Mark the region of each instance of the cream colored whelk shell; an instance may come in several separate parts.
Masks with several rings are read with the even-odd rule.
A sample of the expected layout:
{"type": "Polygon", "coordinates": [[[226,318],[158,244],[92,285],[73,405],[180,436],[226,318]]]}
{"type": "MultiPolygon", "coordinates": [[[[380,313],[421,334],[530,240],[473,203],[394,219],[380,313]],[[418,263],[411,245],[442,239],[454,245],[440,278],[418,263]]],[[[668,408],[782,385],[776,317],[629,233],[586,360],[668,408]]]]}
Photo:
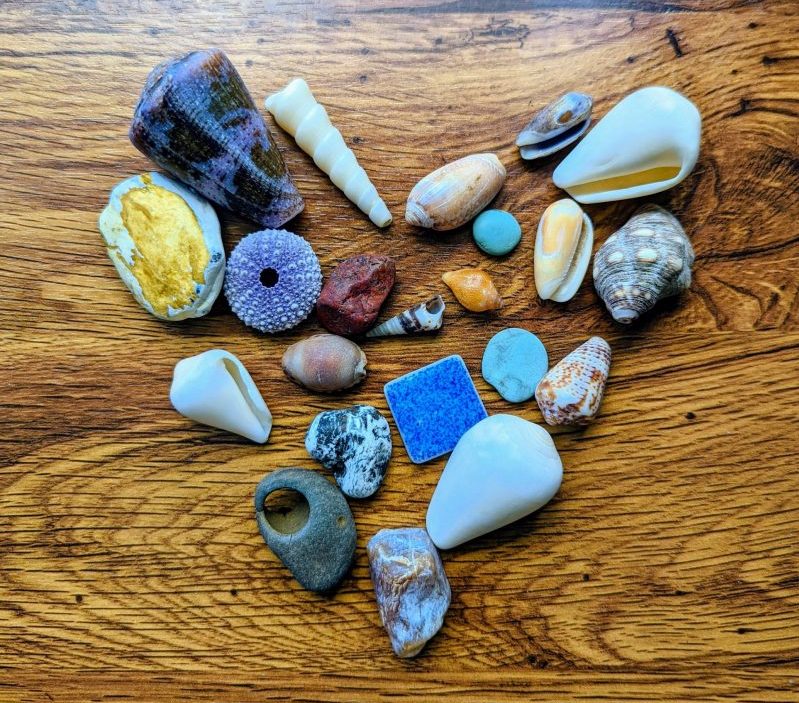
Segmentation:
{"type": "Polygon", "coordinates": [[[537,292],[542,299],[563,302],[570,300],[576,293],[580,286],[586,273],[591,257],[594,235],[593,225],[587,214],[571,199],[563,199],[551,204],[545,211],[540,220],[535,243],[534,262],[534,273],[537,292]]]}
{"type": "Polygon", "coordinates": [[[405,217],[408,224],[440,231],[452,230],[470,221],[490,203],[505,183],[506,170],[495,154],[488,153],[467,156],[445,165],[427,175],[415,185],[408,197],[405,217]]]}
{"type": "Polygon", "coordinates": [[[158,318],[173,321],[202,316],[208,313],[221,290],[225,269],[225,258],[218,218],[209,202],[181,184],[158,173],[149,173],[128,178],[117,185],[111,192],[109,202],[99,218],[99,228],[105,242],[108,254],[122,280],[142,307],[158,318]]]}
{"type": "Polygon", "coordinates": [[[387,227],[392,221],[392,216],[363,168],[358,164],[355,154],[347,147],[339,130],[333,126],[324,107],[316,101],[307,83],[302,78],[295,78],[282,90],[267,97],[264,104],[281,127],[292,135],[301,149],[312,157],[314,161],[361,211],[378,227],[387,227]]]}
{"type": "Polygon", "coordinates": [[[266,443],[272,428],[272,415],[244,365],[233,354],[221,349],[213,349],[179,361],[175,367],[170,394],[170,400],[174,408],[181,414],[197,422],[238,434],[258,443],[266,443]]]}
{"type": "Polygon", "coordinates": [[[693,170],[698,157],[701,132],[701,117],[695,105],[681,94],[666,87],[652,86],[638,90],[626,97],[607,113],[553,172],[553,182],[580,203],[596,203],[641,197],[663,191],[681,182],[693,170]]]}
{"type": "Polygon", "coordinates": [[[452,453],[442,473],[428,508],[426,520],[427,531],[435,544],[442,549],[449,549],[513,522],[542,507],[554,496],[561,484],[563,470],[561,460],[551,437],[544,428],[517,416],[500,414],[481,420],[462,436],[452,453]]]}

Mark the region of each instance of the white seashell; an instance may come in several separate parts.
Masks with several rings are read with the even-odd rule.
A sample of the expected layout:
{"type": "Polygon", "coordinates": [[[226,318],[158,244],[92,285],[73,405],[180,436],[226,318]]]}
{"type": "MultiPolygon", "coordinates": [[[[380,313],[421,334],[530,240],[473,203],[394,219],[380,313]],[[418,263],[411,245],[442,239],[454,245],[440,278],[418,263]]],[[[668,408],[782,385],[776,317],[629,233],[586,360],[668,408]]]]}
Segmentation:
{"type": "Polygon", "coordinates": [[[535,284],[538,294],[542,299],[565,303],[575,295],[581,284],[589,264],[593,247],[594,231],[592,222],[588,216],[572,199],[562,199],[550,205],[545,211],[539,223],[535,244],[534,263],[535,284]]]}
{"type": "Polygon", "coordinates": [[[619,231],[610,237],[598,250],[594,258],[594,286],[617,323],[629,324],[651,309],[660,300],[680,293],[690,286],[694,253],[691,243],[677,219],[663,208],[652,204],[642,206],[619,231]]]}
{"type": "Polygon", "coordinates": [[[701,131],[701,117],[695,105],[679,93],[669,88],[654,86],[641,89],[626,97],[607,113],[553,172],[553,182],[581,203],[596,203],[640,197],[666,190],[681,182],[695,166],[698,156],[701,131]]]}
{"type": "Polygon", "coordinates": [[[412,225],[442,231],[452,230],[468,222],[484,209],[498,193],[505,181],[506,170],[495,154],[488,153],[467,156],[445,165],[427,175],[414,186],[408,197],[405,217],[407,222],[412,225]]]}
{"type": "Polygon", "coordinates": [[[445,306],[443,298],[439,295],[422,303],[419,303],[378,325],[366,333],[366,337],[377,337],[414,334],[433,331],[440,329],[443,323],[443,317],[445,306]]]}
{"type": "Polygon", "coordinates": [[[197,422],[238,434],[258,443],[266,443],[272,427],[272,416],[246,368],[233,354],[221,349],[214,349],[179,361],[175,367],[170,393],[170,400],[174,408],[183,415],[197,422]]]}
{"type": "Polygon", "coordinates": [[[592,337],[564,358],[549,371],[539,383],[535,393],[537,402],[547,424],[552,425],[581,425],[586,424],[595,417],[601,404],[609,372],[611,357],[611,349],[607,342],[600,337],[592,337]]]}
{"type": "Polygon", "coordinates": [[[347,147],[341,134],[331,123],[325,108],[317,102],[306,82],[300,78],[295,78],[282,90],[267,97],[264,104],[281,127],[292,135],[301,149],[312,157],[314,161],[361,211],[365,213],[376,226],[385,227],[391,223],[392,216],[363,168],[358,164],[355,154],[347,147]]]}
{"type": "Polygon", "coordinates": [[[581,137],[587,130],[591,122],[592,97],[576,92],[569,92],[549,104],[537,113],[517,137],[516,145],[520,147],[520,153],[523,159],[530,160],[547,156],[569,145],[581,137]]]}
{"type": "Polygon", "coordinates": [[[500,414],[483,419],[463,435],[451,455],[442,473],[428,508],[426,522],[429,535],[438,548],[449,549],[515,521],[545,505],[556,493],[562,481],[562,464],[553,440],[544,428],[516,416],[500,414]]]}
{"type": "Polygon", "coordinates": [[[99,228],[105,242],[108,254],[122,280],[142,307],[160,319],[174,321],[203,316],[209,312],[221,289],[225,270],[225,258],[218,218],[211,204],[193,191],[173,180],[154,172],[129,178],[119,184],[112,190],[109,200],[99,219],[99,228]]]}

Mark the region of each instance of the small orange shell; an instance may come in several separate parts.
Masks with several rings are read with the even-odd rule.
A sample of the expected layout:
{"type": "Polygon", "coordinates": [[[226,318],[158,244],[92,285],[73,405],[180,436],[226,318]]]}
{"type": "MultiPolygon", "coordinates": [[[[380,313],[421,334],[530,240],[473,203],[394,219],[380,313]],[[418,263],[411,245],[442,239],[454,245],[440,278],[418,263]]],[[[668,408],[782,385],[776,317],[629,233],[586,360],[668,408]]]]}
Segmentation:
{"type": "Polygon", "coordinates": [[[496,310],[502,307],[502,298],[489,275],[485,271],[475,268],[467,268],[449,272],[442,275],[443,282],[450,288],[461,305],[472,312],[482,312],[496,310]]]}

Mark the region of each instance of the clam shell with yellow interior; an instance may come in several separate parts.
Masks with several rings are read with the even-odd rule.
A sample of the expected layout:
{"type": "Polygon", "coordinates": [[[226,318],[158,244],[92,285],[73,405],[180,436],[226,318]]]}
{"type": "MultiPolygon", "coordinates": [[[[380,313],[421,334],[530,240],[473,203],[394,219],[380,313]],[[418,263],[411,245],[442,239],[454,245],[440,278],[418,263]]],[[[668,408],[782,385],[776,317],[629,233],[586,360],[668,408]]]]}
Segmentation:
{"type": "Polygon", "coordinates": [[[149,173],[125,179],[112,190],[108,204],[99,218],[99,228],[111,259],[120,277],[136,299],[149,312],[162,320],[182,320],[207,314],[221,290],[225,269],[225,258],[218,218],[210,203],[181,184],[158,173],[149,173]]]}

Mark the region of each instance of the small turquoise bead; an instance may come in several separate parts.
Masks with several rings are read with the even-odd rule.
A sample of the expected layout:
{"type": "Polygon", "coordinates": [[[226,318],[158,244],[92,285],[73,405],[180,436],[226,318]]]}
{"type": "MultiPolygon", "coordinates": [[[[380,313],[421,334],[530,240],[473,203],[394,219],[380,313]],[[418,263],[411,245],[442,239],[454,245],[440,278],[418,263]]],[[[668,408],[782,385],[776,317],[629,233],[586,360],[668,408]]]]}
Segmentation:
{"type": "Polygon", "coordinates": [[[485,211],[476,218],[473,224],[473,235],[475,242],[479,248],[490,255],[499,256],[507,254],[517,246],[521,238],[521,227],[513,215],[506,211],[494,209],[485,211]]]}
{"type": "Polygon", "coordinates": [[[482,361],[482,374],[485,380],[496,389],[505,400],[515,403],[526,401],[533,396],[537,385],[548,370],[548,357],[545,347],[533,333],[520,328],[506,328],[495,335],[486,346],[482,361]]]}

